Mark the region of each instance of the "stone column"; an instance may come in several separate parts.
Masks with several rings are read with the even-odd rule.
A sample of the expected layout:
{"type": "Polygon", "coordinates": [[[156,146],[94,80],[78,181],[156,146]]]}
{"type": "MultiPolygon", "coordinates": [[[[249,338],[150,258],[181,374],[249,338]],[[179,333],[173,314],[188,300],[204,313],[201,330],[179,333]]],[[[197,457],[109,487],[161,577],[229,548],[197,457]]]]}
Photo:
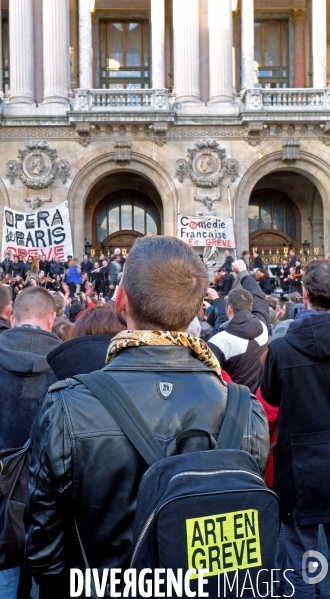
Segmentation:
{"type": "Polygon", "coordinates": [[[297,88],[301,88],[305,87],[306,76],[305,61],[305,27],[306,9],[298,9],[293,9],[294,29],[294,48],[295,46],[294,55],[294,86],[297,88]]]}
{"type": "Polygon", "coordinates": [[[68,86],[69,58],[68,30],[69,26],[68,19],[68,0],[43,0],[43,54],[44,76],[44,94],[43,103],[68,104],[69,102],[68,96],[69,90],[68,86]]]}
{"type": "Polygon", "coordinates": [[[79,88],[86,90],[93,88],[93,72],[92,49],[92,17],[90,7],[90,2],[83,0],[79,0],[79,88]]]}
{"type": "Polygon", "coordinates": [[[210,92],[209,99],[209,103],[233,102],[233,61],[232,57],[233,39],[233,27],[232,0],[208,0],[209,51],[210,92]]]}
{"type": "Polygon", "coordinates": [[[242,90],[250,89],[254,89],[254,0],[242,0],[241,21],[241,34],[242,38],[241,42],[242,50],[242,79],[241,84],[242,90]]]}
{"type": "Polygon", "coordinates": [[[151,32],[152,62],[152,89],[165,89],[165,5],[164,0],[151,0],[151,32]]]}
{"type": "Polygon", "coordinates": [[[176,103],[180,104],[201,105],[200,86],[199,47],[199,0],[173,0],[173,17],[174,39],[174,84],[176,91],[176,103]]]}
{"type": "Polygon", "coordinates": [[[3,66],[2,47],[2,19],[1,0],[0,1],[0,97],[3,97],[3,66]]]}
{"type": "Polygon", "coordinates": [[[312,0],[312,45],[313,67],[313,88],[326,88],[326,55],[327,51],[326,28],[326,0],[312,0]]]}
{"type": "Polygon", "coordinates": [[[22,103],[35,104],[34,87],[34,54],[33,50],[34,46],[33,27],[33,13],[32,0],[10,0],[9,5],[9,32],[10,54],[10,103],[22,103]]]}

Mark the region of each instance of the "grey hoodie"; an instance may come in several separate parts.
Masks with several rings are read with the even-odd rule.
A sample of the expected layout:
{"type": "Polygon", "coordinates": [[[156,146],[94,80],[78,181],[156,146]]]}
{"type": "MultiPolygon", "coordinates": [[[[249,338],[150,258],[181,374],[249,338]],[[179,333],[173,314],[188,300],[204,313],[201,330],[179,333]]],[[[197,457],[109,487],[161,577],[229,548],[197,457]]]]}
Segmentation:
{"type": "Polygon", "coordinates": [[[56,335],[40,329],[17,327],[4,331],[0,336],[0,449],[21,447],[29,437],[31,428],[41,402],[49,386],[54,383],[56,379],[46,359],[47,354],[58,346],[61,342],[56,335]]]}

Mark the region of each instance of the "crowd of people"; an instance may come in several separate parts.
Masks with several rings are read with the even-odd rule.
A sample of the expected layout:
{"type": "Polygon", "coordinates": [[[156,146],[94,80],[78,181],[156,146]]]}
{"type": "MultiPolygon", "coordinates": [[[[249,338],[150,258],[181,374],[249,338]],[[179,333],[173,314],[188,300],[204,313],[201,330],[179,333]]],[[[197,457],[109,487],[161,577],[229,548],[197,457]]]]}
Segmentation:
{"type": "MultiPolygon", "coordinates": [[[[0,568],[0,598],[5,599],[42,599],[69,598],[69,569],[83,566],[84,560],[78,540],[82,542],[91,568],[128,568],[133,544],[133,525],[139,484],[148,467],[115,420],[85,385],[73,377],[104,369],[130,397],[168,457],[178,452],[176,440],[185,431],[202,431],[217,439],[228,402],[228,382],[246,386],[251,392],[250,413],[241,448],[253,456],[266,483],[279,496],[281,521],[275,566],[279,571],[274,597],[292,596],[292,585],[298,598],[314,599],[316,589],[303,578],[303,555],[319,548],[321,533],[330,541],[329,481],[330,447],[328,372],[330,365],[330,260],[312,260],[303,266],[292,249],[289,260],[283,259],[274,277],[255,252],[252,265],[247,251],[236,261],[227,249],[225,261],[210,283],[206,266],[194,251],[178,239],[158,236],[137,239],[126,260],[117,248],[109,262],[103,254],[93,263],[86,254],[80,263],[70,255],[63,264],[54,257],[48,264],[39,256],[29,257],[25,263],[6,254],[0,266],[3,270],[0,288],[0,451],[31,444],[29,493],[25,513],[26,538],[24,556],[18,565],[0,568]],[[291,586],[281,573],[291,570],[291,586]],[[162,381],[171,381],[162,395],[162,381]]],[[[183,453],[199,446],[188,441],[183,453]]]]}

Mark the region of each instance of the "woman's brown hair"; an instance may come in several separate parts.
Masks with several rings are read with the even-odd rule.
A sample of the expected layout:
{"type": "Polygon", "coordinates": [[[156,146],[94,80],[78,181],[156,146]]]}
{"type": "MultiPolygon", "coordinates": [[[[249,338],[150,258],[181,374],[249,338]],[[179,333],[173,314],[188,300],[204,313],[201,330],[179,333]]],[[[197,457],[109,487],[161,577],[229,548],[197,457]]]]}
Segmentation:
{"type": "Polygon", "coordinates": [[[126,328],[118,320],[116,312],[111,304],[105,304],[103,305],[89,308],[79,315],[79,317],[74,324],[71,339],[89,335],[115,335],[126,328]]]}

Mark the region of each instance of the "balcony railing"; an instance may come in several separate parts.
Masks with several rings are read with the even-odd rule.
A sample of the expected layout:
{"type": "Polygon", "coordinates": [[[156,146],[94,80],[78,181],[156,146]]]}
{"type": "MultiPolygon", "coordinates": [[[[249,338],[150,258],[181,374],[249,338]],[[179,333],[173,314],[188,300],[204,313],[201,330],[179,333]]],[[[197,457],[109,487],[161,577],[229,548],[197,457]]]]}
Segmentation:
{"type": "Polygon", "coordinates": [[[269,111],[293,111],[330,110],[330,88],[322,89],[305,88],[301,89],[293,88],[283,88],[279,89],[258,89],[248,90],[243,94],[242,101],[242,106],[243,110],[254,111],[258,111],[262,110],[269,111]]]}
{"type": "Polygon", "coordinates": [[[165,111],[170,109],[169,102],[168,89],[99,89],[85,90],[77,89],[74,93],[73,107],[75,111],[136,111],[165,111]]]}

